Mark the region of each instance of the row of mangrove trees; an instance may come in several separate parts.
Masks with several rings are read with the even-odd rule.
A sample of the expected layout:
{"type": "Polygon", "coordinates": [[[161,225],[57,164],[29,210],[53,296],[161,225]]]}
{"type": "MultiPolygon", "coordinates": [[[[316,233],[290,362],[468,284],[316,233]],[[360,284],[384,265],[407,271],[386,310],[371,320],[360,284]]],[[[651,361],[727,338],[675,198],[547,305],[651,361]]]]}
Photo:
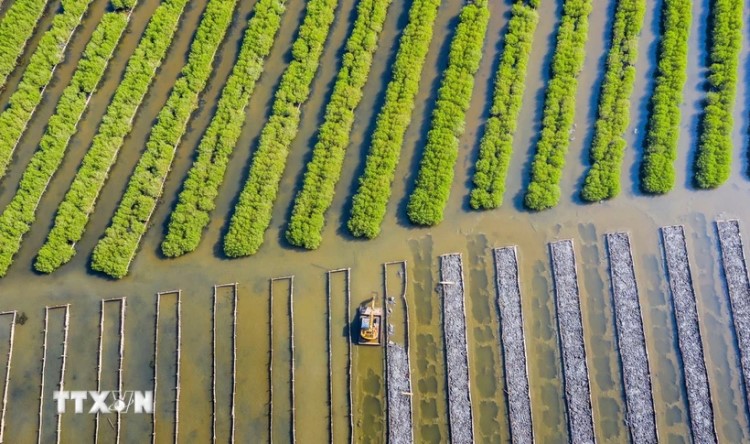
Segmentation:
{"type": "Polygon", "coordinates": [[[585,45],[588,35],[588,16],[591,10],[591,0],[565,0],[561,22],[558,31],[556,48],[551,67],[551,77],[547,84],[541,131],[531,169],[531,179],[525,194],[525,204],[527,208],[537,211],[553,207],[559,202],[561,192],[559,185],[569,144],[570,131],[574,118],[578,76],[583,66],[585,57],[585,45]]]}
{"type": "Polygon", "coordinates": [[[481,62],[483,44],[489,19],[489,10],[486,0],[476,0],[465,5],[462,10],[456,32],[451,44],[447,67],[443,75],[428,135],[415,186],[407,206],[407,214],[412,223],[423,225],[434,225],[442,221],[454,175],[455,164],[458,157],[459,139],[465,129],[465,115],[470,103],[474,85],[474,76],[481,62]]]}
{"type": "Polygon", "coordinates": [[[504,39],[504,46],[495,78],[492,105],[480,144],[479,156],[475,166],[473,181],[473,188],[470,195],[470,206],[475,209],[488,209],[497,208],[502,204],[506,178],[513,149],[512,145],[524,93],[528,61],[538,20],[538,0],[520,0],[512,6],[512,15],[504,39]]]}
{"type": "Polygon", "coordinates": [[[209,0],[191,44],[188,60],[174,86],[165,105],[160,112],[156,124],[152,129],[144,151],[130,178],[124,194],[109,226],[93,251],[91,267],[112,277],[119,278],[125,276],[160,197],[177,148],[187,127],[190,116],[198,106],[198,97],[205,88],[213,68],[213,61],[231,23],[237,0],[209,0]]]}
{"type": "Polygon", "coordinates": [[[292,47],[292,60],[283,75],[275,96],[271,115],[261,133],[257,149],[252,157],[249,175],[234,209],[224,241],[224,253],[231,258],[255,254],[263,242],[264,234],[271,221],[272,211],[291,145],[298,132],[301,114],[301,107],[309,98],[312,82],[318,69],[327,37],[334,19],[338,0],[312,0],[306,4],[307,13],[292,47]]]}
{"type": "Polygon", "coordinates": [[[659,50],[657,71],[654,90],[650,105],[650,114],[644,146],[644,154],[641,169],[641,187],[644,192],[655,194],[662,194],[671,190],[675,183],[675,165],[681,115],[680,106],[683,100],[683,89],[687,76],[686,71],[687,67],[688,41],[691,19],[691,0],[664,0],[662,8],[662,33],[659,50]]]}
{"type": "Polygon", "coordinates": [[[441,0],[414,0],[409,11],[409,21],[402,34],[397,55],[392,71],[392,78],[387,87],[384,105],[378,115],[363,173],[359,180],[359,187],[354,197],[348,227],[353,235],[359,237],[374,238],[379,234],[391,193],[391,188],[399,158],[405,132],[411,120],[412,113],[422,71],[433,34],[433,27],[441,0]]]}
{"type": "Polygon", "coordinates": [[[0,179],[4,176],[11,161],[13,153],[33,114],[42,99],[45,90],[52,78],[57,65],[63,60],[65,50],[68,44],[90,4],[92,0],[65,0],[63,4],[63,10],[54,17],[51,28],[44,33],[32,55],[15,92],[11,96],[7,106],[0,115],[0,179]]]}
{"type": "Polygon", "coordinates": [[[382,31],[388,8],[392,0],[360,0],[358,8],[358,16],[351,34],[347,42],[341,68],[337,76],[331,97],[326,109],[325,119],[318,133],[318,139],[313,149],[312,159],[307,165],[302,186],[295,199],[291,216],[286,233],[287,240],[293,245],[311,249],[318,248],[322,240],[322,233],[325,223],[325,214],[333,200],[336,185],[340,177],[354,119],[354,113],[362,98],[364,88],[367,81],[380,32],[382,31]]]}
{"type": "Polygon", "coordinates": [[[71,260],[75,253],[75,245],[81,238],[97,200],[126,136],[130,133],[135,116],[172,41],[187,0],[166,0],[157,7],[128,64],[90,147],[87,152],[77,173],[56,214],[53,226],[36,259],[35,267],[38,271],[49,273],[71,260]]]}
{"type": "Polygon", "coordinates": [[[630,100],[636,73],[635,65],[637,58],[638,39],[643,23],[645,8],[645,0],[618,0],[613,26],[611,47],[608,56],[606,70],[599,97],[599,106],[590,155],[592,164],[585,179],[581,195],[584,200],[594,202],[611,198],[620,193],[620,172],[626,144],[624,134],[629,124],[630,100]]]}
{"type": "Polygon", "coordinates": [[[160,247],[166,257],[176,257],[195,250],[200,242],[203,230],[209,223],[210,217],[232,153],[239,138],[246,116],[245,110],[249,102],[280,27],[285,0],[259,0],[249,21],[238,57],[231,74],[224,87],[214,115],[197,148],[197,155],[183,184],[177,204],[170,217],[166,235],[160,247]]]}
{"type": "Polygon", "coordinates": [[[105,13],[87,45],[69,84],[64,90],[53,114],[48,121],[46,130],[22,177],[15,195],[0,217],[0,276],[4,276],[20,246],[23,235],[29,231],[36,216],[36,211],[50,181],[62,162],[71,138],[77,130],[78,125],[88,105],[91,96],[104,75],[105,70],[128,23],[130,11],[105,13]]]}
{"type": "Polygon", "coordinates": [[[739,54],[742,40],[743,0],[713,0],[711,14],[712,20],[710,42],[710,62],[708,79],[709,89],[707,93],[695,167],[695,182],[698,187],[706,189],[718,187],[729,178],[732,160],[732,141],[731,137],[734,121],[732,114],[737,86],[739,54]]]}

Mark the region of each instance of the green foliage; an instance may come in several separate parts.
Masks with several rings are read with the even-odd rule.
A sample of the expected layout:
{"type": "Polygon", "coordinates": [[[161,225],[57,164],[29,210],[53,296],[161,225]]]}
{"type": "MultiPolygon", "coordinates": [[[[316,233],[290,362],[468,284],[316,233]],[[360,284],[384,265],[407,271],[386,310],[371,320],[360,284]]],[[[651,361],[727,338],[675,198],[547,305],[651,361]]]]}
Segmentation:
{"type": "MultiPolygon", "coordinates": [[[[0,23],[0,90],[4,87],[10,73],[14,70],[25,47],[45,9],[48,0],[16,0],[8,9],[0,23]]],[[[64,8],[68,6],[63,2],[64,8]]]]}
{"type": "Polygon", "coordinates": [[[642,27],[645,8],[645,0],[619,0],[613,26],[612,42],[607,61],[607,68],[599,99],[598,117],[595,126],[595,131],[590,153],[592,165],[585,179],[581,195],[583,199],[593,202],[611,198],[620,193],[620,173],[626,142],[623,136],[629,123],[630,101],[636,70],[638,37],[642,27]]]}
{"type": "Polygon", "coordinates": [[[262,72],[265,59],[270,52],[276,35],[279,29],[286,0],[259,0],[255,7],[253,16],[249,21],[238,59],[224,88],[216,112],[197,149],[197,155],[180,192],[177,205],[171,215],[166,236],[161,245],[163,254],[169,257],[176,257],[192,251],[198,247],[203,230],[208,224],[211,212],[215,207],[215,200],[218,195],[218,190],[223,181],[230,156],[239,138],[246,115],[245,110],[253,93],[256,83],[262,72]]]}
{"type": "Polygon", "coordinates": [[[82,236],[90,215],[93,211],[100,192],[114,163],[125,136],[130,132],[135,115],[170,45],[187,0],[164,0],[155,11],[134,53],[129,60],[125,73],[118,86],[91,146],[85,156],[70,189],[66,194],[59,208],[52,228],[45,243],[38,254],[35,267],[38,271],[50,273],[69,261],[75,254],[75,244],[82,236]]]}
{"type": "Polygon", "coordinates": [[[347,43],[341,69],[338,74],[331,98],[326,110],[325,120],[318,133],[318,140],[313,150],[313,157],[307,166],[302,187],[296,197],[290,221],[286,233],[287,240],[294,245],[311,249],[318,248],[322,240],[322,232],[325,222],[325,213],[332,203],[336,184],[339,180],[354,118],[354,112],[360,102],[372,63],[373,54],[377,48],[377,40],[382,29],[391,0],[360,0],[358,7],[358,17],[347,43]]]}
{"type": "Polygon", "coordinates": [[[529,56],[538,19],[538,15],[535,4],[521,0],[512,6],[512,14],[505,37],[504,47],[496,75],[492,106],[480,145],[480,150],[473,179],[474,187],[470,196],[470,203],[473,209],[490,209],[499,207],[502,203],[506,177],[512,152],[512,145],[525,88],[525,80],[529,56]]]}
{"type": "Polygon", "coordinates": [[[735,101],[738,73],[738,61],[742,38],[743,4],[742,0],[713,0],[712,5],[712,44],[708,79],[709,87],[695,167],[695,182],[701,189],[717,188],[729,178],[730,173],[732,146],[731,133],[733,126],[732,111],[735,101]]]}
{"type": "Polygon", "coordinates": [[[455,36],[451,43],[447,68],[443,73],[442,82],[432,117],[431,128],[429,132],[415,187],[408,204],[407,212],[412,223],[423,225],[435,225],[442,220],[453,180],[455,164],[458,156],[459,138],[463,134],[465,125],[465,114],[469,106],[474,85],[474,76],[479,67],[482,56],[482,48],[489,18],[489,12],[486,0],[476,0],[463,6],[455,36]]]}
{"type": "Polygon", "coordinates": [[[644,192],[654,194],[663,194],[674,188],[675,178],[674,162],[677,156],[677,146],[681,113],[679,107],[683,100],[683,89],[686,79],[689,31],[691,20],[691,0],[664,0],[662,8],[662,38],[660,43],[659,56],[654,92],[651,98],[650,115],[644,149],[644,156],[641,168],[641,187],[644,192]]]}
{"type": "Polygon", "coordinates": [[[37,207],[50,181],[62,162],[70,139],[75,133],[79,122],[88,104],[89,97],[95,90],[103,75],[116,46],[128,23],[129,13],[106,13],[102,18],[85,49],[70,83],[64,90],[53,114],[48,121],[47,128],[39,143],[39,147],[31,159],[22,177],[16,194],[0,216],[0,276],[4,276],[21,244],[23,235],[29,231],[35,219],[37,207]]]}
{"type": "Polygon", "coordinates": [[[254,154],[248,178],[243,188],[231,219],[228,231],[224,239],[224,253],[230,257],[237,257],[255,254],[263,241],[264,232],[270,224],[273,206],[291,145],[298,132],[302,105],[308,98],[311,91],[311,85],[317,71],[327,36],[333,21],[338,0],[310,0],[307,4],[307,13],[292,48],[293,59],[283,75],[278,89],[276,93],[271,116],[262,131],[258,147],[254,154]]]}
{"type": "Polygon", "coordinates": [[[70,0],[63,3],[63,11],[55,16],[51,27],[41,38],[37,47],[32,55],[16,91],[12,95],[5,110],[0,115],[0,178],[4,177],[16,146],[36,108],[41,101],[46,87],[52,78],[55,68],[63,59],[65,50],[69,41],[72,37],[89,5],[92,0],[70,0]]]}
{"type": "Polygon", "coordinates": [[[177,148],[185,131],[192,112],[197,109],[199,95],[204,89],[212,72],[214,58],[231,22],[237,0],[210,0],[204,12],[192,42],[187,64],[183,67],[166,103],[158,115],[158,121],[152,129],[144,151],[131,176],[124,194],[109,226],[93,250],[91,268],[115,278],[121,278],[125,276],[159,200],[177,148]]]}
{"type": "Polygon", "coordinates": [[[575,99],[578,83],[577,77],[583,67],[588,28],[588,15],[591,9],[591,0],[564,0],[563,14],[558,31],[556,50],[552,61],[551,76],[547,86],[541,132],[531,170],[531,180],[526,191],[525,207],[537,211],[553,207],[559,202],[560,194],[559,184],[569,143],[569,131],[573,122],[575,110],[575,99]]]}
{"type": "Polygon", "coordinates": [[[409,13],[409,22],[403,32],[392,72],[392,78],[387,88],[384,104],[378,116],[363,175],[359,178],[359,188],[353,199],[352,213],[347,225],[354,236],[372,238],[378,235],[386,210],[405,132],[410,122],[420,78],[433,33],[433,28],[440,0],[413,0],[409,13]]]}

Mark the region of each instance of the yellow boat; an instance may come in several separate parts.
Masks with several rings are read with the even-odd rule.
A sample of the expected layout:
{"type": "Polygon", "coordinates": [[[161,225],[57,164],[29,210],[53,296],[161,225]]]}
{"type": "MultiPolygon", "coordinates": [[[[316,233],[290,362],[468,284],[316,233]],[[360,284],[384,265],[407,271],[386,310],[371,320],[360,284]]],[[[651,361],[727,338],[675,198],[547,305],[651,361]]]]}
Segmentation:
{"type": "Polygon", "coordinates": [[[381,345],[381,329],[383,317],[383,309],[375,306],[375,297],[373,297],[369,303],[365,303],[358,308],[359,316],[360,332],[358,342],[361,345],[381,345]]]}

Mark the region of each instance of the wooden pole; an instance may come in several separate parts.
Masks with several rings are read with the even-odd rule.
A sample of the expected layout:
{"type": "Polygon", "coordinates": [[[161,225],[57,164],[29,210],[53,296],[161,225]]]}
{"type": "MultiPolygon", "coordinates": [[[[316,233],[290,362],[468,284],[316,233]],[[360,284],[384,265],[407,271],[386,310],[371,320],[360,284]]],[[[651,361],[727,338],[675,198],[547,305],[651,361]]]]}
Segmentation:
{"type": "Polygon", "coordinates": [[[154,403],[152,417],[152,444],[156,443],[156,411],[158,363],[158,325],[160,313],[160,300],[163,295],[172,294],[176,294],[177,298],[176,323],[176,372],[175,377],[174,426],[173,430],[174,438],[174,442],[178,443],[179,423],[180,380],[181,352],[181,299],[182,289],[166,291],[157,293],[155,324],[154,347],[154,403]]]}
{"type": "Polygon", "coordinates": [[[180,381],[181,353],[181,295],[182,291],[178,289],[177,298],[177,336],[176,359],[176,385],[175,389],[176,393],[175,398],[175,411],[174,434],[174,443],[178,444],[179,424],[179,413],[180,391],[181,386],[180,381]]]}
{"type": "Polygon", "coordinates": [[[233,296],[233,317],[232,340],[232,350],[233,354],[232,361],[232,386],[230,423],[230,443],[235,444],[235,430],[236,426],[235,417],[236,395],[236,373],[237,351],[237,343],[236,339],[237,331],[237,317],[238,295],[238,283],[234,282],[233,287],[234,291],[233,296]]]}
{"type": "Polygon", "coordinates": [[[290,414],[291,418],[291,427],[290,434],[291,442],[296,442],[296,423],[295,389],[294,332],[293,309],[294,275],[270,278],[269,285],[270,289],[269,306],[269,392],[270,396],[269,405],[269,442],[273,443],[273,348],[273,285],[275,281],[289,280],[289,294],[288,307],[290,319],[290,351],[291,355],[290,364],[290,390],[289,394],[290,398],[291,408],[290,414]]]}
{"type": "Polygon", "coordinates": [[[43,342],[42,367],[41,372],[40,394],[40,398],[38,416],[38,438],[37,443],[41,444],[42,440],[42,429],[43,423],[42,418],[44,399],[45,372],[46,368],[46,353],[48,338],[49,314],[49,306],[45,306],[45,310],[44,319],[43,342]]]}
{"type": "Polygon", "coordinates": [[[328,391],[329,423],[329,442],[333,442],[333,406],[332,408],[333,400],[332,351],[331,301],[331,277],[332,271],[327,271],[327,334],[328,374],[328,391]]]}
{"type": "Polygon", "coordinates": [[[212,306],[212,443],[215,444],[217,439],[216,436],[216,413],[217,409],[216,388],[216,366],[217,362],[216,353],[216,322],[217,300],[217,285],[213,285],[212,306]]]}
{"type": "Polygon", "coordinates": [[[292,442],[296,443],[296,410],[295,387],[295,351],[294,328],[294,303],[293,299],[294,295],[294,276],[291,276],[290,281],[289,303],[290,321],[290,348],[291,356],[290,377],[291,415],[291,426],[292,442]]]}
{"type": "Polygon", "coordinates": [[[216,393],[217,367],[216,340],[217,316],[218,294],[218,289],[227,287],[231,287],[233,292],[232,297],[232,344],[231,381],[230,418],[230,443],[235,443],[235,412],[236,390],[236,364],[237,346],[236,342],[237,320],[238,283],[214,285],[213,297],[212,320],[212,442],[216,444],[216,419],[218,404],[216,393]]]}
{"type": "Polygon", "coordinates": [[[9,380],[12,357],[14,342],[14,334],[17,315],[17,310],[9,311],[0,313],[0,316],[12,315],[9,338],[9,349],[7,359],[5,379],[5,383],[3,391],[3,399],[2,410],[0,414],[0,443],[5,442],[3,441],[5,426],[5,417],[7,406],[9,380]]]}

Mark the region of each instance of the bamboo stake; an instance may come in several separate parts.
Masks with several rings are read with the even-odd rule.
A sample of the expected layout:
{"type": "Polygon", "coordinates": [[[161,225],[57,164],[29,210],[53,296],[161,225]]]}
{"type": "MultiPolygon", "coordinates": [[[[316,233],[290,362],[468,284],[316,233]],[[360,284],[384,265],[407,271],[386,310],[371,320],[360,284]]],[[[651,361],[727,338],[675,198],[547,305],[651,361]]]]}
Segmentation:
{"type": "Polygon", "coordinates": [[[235,428],[236,424],[235,419],[236,393],[236,373],[237,351],[237,343],[236,339],[237,331],[237,317],[238,295],[238,283],[234,282],[233,287],[234,291],[233,298],[233,317],[232,340],[232,350],[233,354],[232,361],[232,386],[230,424],[230,443],[235,444],[235,428]]]}
{"type": "Polygon", "coordinates": [[[37,443],[41,444],[42,436],[42,426],[43,424],[42,417],[44,398],[44,393],[46,362],[46,352],[48,340],[48,326],[49,306],[45,306],[43,341],[42,367],[41,372],[40,399],[38,417],[38,438],[37,443]]]}
{"type": "Polygon", "coordinates": [[[290,376],[291,414],[291,423],[292,443],[296,443],[296,411],[295,388],[295,352],[294,329],[294,310],[293,306],[294,288],[294,277],[292,276],[290,280],[289,305],[290,317],[290,345],[291,357],[290,376]]]}
{"type": "MultiPolygon", "coordinates": [[[[65,311],[64,326],[63,349],[62,358],[62,364],[60,381],[58,386],[61,391],[64,390],[64,383],[66,366],[67,354],[68,338],[69,328],[70,312],[69,308],[70,304],[66,304],[64,307],[65,311]]],[[[60,414],[57,415],[56,436],[56,443],[59,444],[60,442],[61,416],[60,414]]]]}
{"type": "Polygon", "coordinates": [[[178,289],[177,298],[177,338],[176,361],[176,382],[175,411],[174,434],[174,443],[177,444],[178,440],[179,426],[179,412],[180,390],[180,378],[181,356],[181,295],[182,291],[178,289]]]}
{"type": "MultiPolygon", "coordinates": [[[[104,307],[106,303],[115,302],[119,303],[119,338],[118,353],[117,388],[118,392],[122,392],[122,368],[124,348],[124,331],[125,309],[125,297],[117,298],[102,299],[100,302],[100,321],[99,325],[97,375],[97,391],[102,391],[101,380],[103,361],[103,345],[104,323],[104,307]]],[[[121,413],[118,409],[116,413],[117,417],[117,426],[112,425],[116,432],[115,442],[119,444],[120,438],[120,427],[121,413]]],[[[95,443],[99,443],[100,414],[98,411],[95,417],[95,443]]]]}
{"type": "Polygon", "coordinates": [[[216,413],[217,409],[216,388],[216,367],[217,363],[216,354],[216,322],[217,300],[217,285],[213,285],[212,306],[212,443],[216,444],[216,413]]]}
{"type": "MultiPolygon", "coordinates": [[[[67,352],[67,343],[69,327],[69,304],[64,305],[50,306],[45,306],[44,333],[42,368],[40,390],[40,399],[38,417],[38,444],[42,443],[42,418],[44,399],[45,376],[46,366],[46,359],[48,339],[49,314],[50,310],[65,309],[63,332],[63,351],[61,356],[62,360],[61,365],[61,377],[58,386],[61,391],[64,389],[64,381],[67,352]]],[[[60,437],[61,415],[57,413],[56,434],[56,443],[60,443],[60,437]]]]}
{"type": "Polygon", "coordinates": [[[12,315],[9,338],[9,348],[7,360],[5,379],[5,383],[3,391],[3,399],[2,410],[0,414],[0,443],[5,442],[3,441],[5,426],[5,417],[7,405],[8,391],[10,371],[12,359],[12,355],[14,343],[14,333],[16,324],[17,312],[18,311],[14,310],[0,313],[0,316],[8,315],[12,315]]]}
{"type": "Polygon", "coordinates": [[[238,286],[237,282],[229,284],[214,285],[213,300],[212,325],[212,431],[212,441],[216,444],[216,416],[218,407],[218,403],[216,395],[217,366],[216,349],[216,336],[218,293],[218,289],[228,287],[232,288],[232,356],[231,370],[232,374],[231,381],[232,386],[230,404],[230,442],[234,444],[235,438],[235,409],[236,387],[236,359],[237,349],[236,340],[237,318],[238,286]]]}
{"type": "Polygon", "coordinates": [[[156,443],[156,410],[158,363],[158,325],[160,313],[160,300],[163,295],[172,294],[176,294],[177,298],[176,327],[176,363],[175,386],[175,400],[174,427],[173,431],[174,435],[174,442],[178,443],[179,423],[180,380],[181,344],[181,299],[182,289],[177,289],[157,293],[154,343],[154,403],[152,417],[152,444],[156,443]]]}
{"type": "Polygon", "coordinates": [[[291,405],[291,431],[290,429],[291,442],[296,442],[296,418],[295,395],[295,390],[294,333],[293,308],[294,275],[270,278],[269,287],[270,287],[269,308],[269,392],[270,396],[269,405],[269,442],[273,443],[273,348],[273,285],[275,281],[289,280],[289,296],[288,305],[290,320],[290,351],[291,355],[290,364],[290,391],[289,393],[291,405]]]}
{"type": "Polygon", "coordinates": [[[351,269],[347,267],[346,272],[346,315],[345,322],[347,334],[348,350],[347,364],[348,368],[347,384],[348,388],[349,417],[350,433],[349,443],[354,444],[353,402],[352,381],[352,347],[351,328],[349,328],[349,321],[351,314],[351,309],[350,305],[351,299],[351,269]]]}
{"type": "Polygon", "coordinates": [[[268,439],[270,444],[273,443],[273,368],[273,293],[273,284],[276,279],[271,279],[269,282],[269,290],[270,288],[269,297],[269,361],[268,370],[269,392],[269,418],[268,431],[269,435],[268,439]]]}
{"type": "Polygon", "coordinates": [[[332,408],[333,400],[332,351],[331,301],[331,277],[332,271],[327,271],[327,333],[328,373],[328,398],[329,416],[329,442],[333,442],[333,406],[332,408]]]}
{"type": "MultiPolygon", "coordinates": [[[[119,346],[118,369],[118,391],[122,392],[123,388],[123,364],[125,340],[125,323],[126,297],[121,298],[120,311],[120,318],[119,333],[120,337],[119,346]]],[[[116,444],[119,444],[120,440],[121,422],[121,413],[118,409],[117,414],[116,444]]]]}
{"type": "Polygon", "coordinates": [[[156,303],[155,322],[154,347],[154,357],[153,366],[154,370],[153,375],[153,395],[152,418],[152,444],[155,444],[156,440],[156,408],[158,381],[157,375],[158,373],[158,323],[160,311],[160,303],[161,293],[157,293],[156,303]]]}
{"type": "MultiPolygon", "coordinates": [[[[99,319],[98,346],[97,359],[97,391],[101,393],[101,384],[103,344],[104,316],[104,308],[105,300],[100,300],[99,319]]],[[[95,423],[94,440],[95,444],[98,444],[99,440],[99,434],[100,414],[98,411],[95,415],[95,423]]]]}

